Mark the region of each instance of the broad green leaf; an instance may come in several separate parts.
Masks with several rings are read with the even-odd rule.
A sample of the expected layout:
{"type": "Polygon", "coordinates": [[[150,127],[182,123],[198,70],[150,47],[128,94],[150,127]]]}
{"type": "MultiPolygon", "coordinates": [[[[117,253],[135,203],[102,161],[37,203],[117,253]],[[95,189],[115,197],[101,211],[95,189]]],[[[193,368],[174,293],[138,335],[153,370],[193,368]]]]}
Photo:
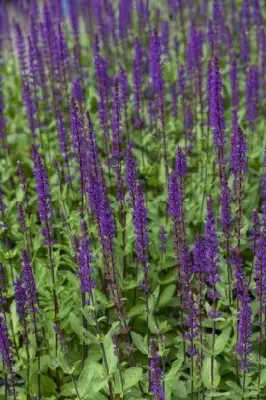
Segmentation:
{"type": "Polygon", "coordinates": [[[79,377],[78,382],[78,386],[79,392],[82,397],[84,397],[85,394],[90,391],[92,379],[94,374],[94,370],[90,365],[86,365],[83,369],[79,377]]]}
{"type": "Polygon", "coordinates": [[[131,337],[133,341],[133,342],[138,350],[142,353],[146,355],[148,354],[148,347],[144,340],[144,338],[139,334],[135,332],[131,332],[131,337]]]}
{"type": "Polygon", "coordinates": [[[221,353],[224,349],[228,343],[228,341],[230,337],[231,331],[231,327],[224,329],[220,335],[215,339],[214,354],[215,355],[217,355],[221,353]]]}
{"type": "Polygon", "coordinates": [[[163,291],[160,297],[159,302],[159,306],[165,306],[171,301],[176,290],[176,285],[174,284],[170,284],[172,285],[168,285],[163,291]]]}
{"type": "Polygon", "coordinates": [[[203,363],[202,374],[202,378],[204,385],[208,388],[216,388],[219,384],[220,380],[219,369],[219,365],[215,358],[213,360],[213,383],[212,380],[212,373],[211,375],[212,369],[212,357],[207,356],[209,357],[206,357],[203,363]]]}
{"type": "Polygon", "coordinates": [[[106,354],[107,362],[110,376],[115,370],[117,365],[118,359],[116,355],[114,353],[114,346],[112,338],[110,333],[106,335],[104,341],[104,346],[106,354]]]}
{"type": "Polygon", "coordinates": [[[143,371],[141,367],[131,367],[124,372],[124,390],[126,390],[131,387],[137,384],[140,380],[142,376],[143,371]]]}

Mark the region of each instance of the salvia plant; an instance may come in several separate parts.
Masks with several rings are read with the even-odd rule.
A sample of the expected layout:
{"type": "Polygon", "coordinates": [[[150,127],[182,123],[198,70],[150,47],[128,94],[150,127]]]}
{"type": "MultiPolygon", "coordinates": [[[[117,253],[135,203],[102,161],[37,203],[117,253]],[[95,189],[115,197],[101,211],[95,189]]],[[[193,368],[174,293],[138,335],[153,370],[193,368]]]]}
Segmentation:
{"type": "Polygon", "coordinates": [[[266,146],[265,135],[266,83],[266,4],[263,0],[23,0],[0,0],[0,398],[6,400],[75,400],[163,400],[266,399],[266,146]]]}

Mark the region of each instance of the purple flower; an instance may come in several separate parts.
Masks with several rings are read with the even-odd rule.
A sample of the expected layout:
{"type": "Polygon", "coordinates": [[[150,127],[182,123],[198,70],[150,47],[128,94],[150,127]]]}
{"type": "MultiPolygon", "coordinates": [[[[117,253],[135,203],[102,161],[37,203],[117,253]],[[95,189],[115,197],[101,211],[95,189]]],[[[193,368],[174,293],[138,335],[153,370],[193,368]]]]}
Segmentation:
{"type": "Polygon", "coordinates": [[[233,53],[231,59],[230,72],[231,90],[232,102],[233,106],[237,109],[239,104],[239,96],[238,77],[238,72],[237,57],[235,53],[233,53]]]}
{"type": "Polygon", "coordinates": [[[115,76],[114,81],[114,88],[113,109],[113,127],[112,148],[113,162],[116,167],[117,167],[120,162],[122,156],[121,147],[122,142],[121,137],[121,102],[119,92],[119,78],[115,76]]]}
{"type": "Polygon", "coordinates": [[[254,209],[252,215],[252,226],[250,234],[250,247],[254,255],[255,255],[259,240],[260,236],[261,224],[261,220],[256,209],[254,209]]]}
{"type": "Polygon", "coordinates": [[[4,202],[4,195],[2,187],[0,185],[0,212],[2,215],[7,208],[6,204],[4,202]]]}
{"type": "Polygon", "coordinates": [[[263,201],[266,202],[266,147],[265,145],[264,152],[263,169],[263,173],[261,185],[262,195],[263,201]]]}
{"type": "Polygon", "coordinates": [[[226,176],[223,176],[221,183],[220,192],[221,215],[221,220],[222,230],[225,236],[229,237],[231,232],[232,226],[231,227],[232,222],[231,203],[231,193],[226,176]]]}
{"type": "Polygon", "coordinates": [[[19,223],[20,227],[20,228],[23,233],[28,231],[28,227],[26,225],[25,214],[24,210],[23,205],[24,204],[20,203],[18,205],[18,219],[17,219],[19,223]]]}
{"type": "Polygon", "coordinates": [[[170,174],[169,178],[168,191],[168,212],[172,219],[174,223],[179,223],[181,217],[182,207],[182,193],[181,189],[180,182],[175,171],[174,171],[170,174]]]}
{"type": "Polygon", "coordinates": [[[257,66],[251,66],[248,71],[248,73],[246,85],[246,106],[247,118],[248,122],[252,125],[256,119],[257,117],[257,109],[259,102],[259,71],[257,66]]]}
{"type": "Polygon", "coordinates": [[[175,162],[175,170],[178,178],[183,178],[186,176],[187,172],[187,168],[186,153],[178,146],[177,148],[175,162]]]}
{"type": "Polygon", "coordinates": [[[29,255],[28,251],[24,248],[22,251],[21,257],[23,270],[23,274],[24,286],[27,297],[28,304],[30,309],[31,313],[35,315],[38,310],[37,304],[38,302],[37,291],[36,286],[29,255]]]}
{"type": "Polygon", "coordinates": [[[83,229],[83,233],[77,255],[77,260],[79,267],[78,276],[79,274],[80,280],[81,292],[84,293],[89,293],[93,290],[92,289],[96,287],[96,283],[92,278],[93,269],[92,269],[91,265],[92,261],[92,257],[89,245],[89,239],[87,234],[86,229],[83,229]]]}
{"type": "Polygon", "coordinates": [[[37,147],[34,144],[32,147],[32,155],[34,166],[33,170],[36,183],[36,187],[38,200],[39,213],[40,221],[45,225],[42,229],[42,233],[44,237],[45,245],[51,246],[53,241],[52,240],[52,230],[51,226],[52,214],[52,208],[50,194],[49,184],[48,180],[47,173],[37,147]]]}
{"type": "Polygon", "coordinates": [[[3,317],[1,315],[0,318],[0,351],[1,357],[6,368],[8,372],[11,377],[12,385],[12,391],[14,396],[15,394],[15,385],[16,379],[15,372],[13,366],[14,362],[14,358],[12,350],[12,343],[9,337],[8,333],[8,329],[3,317]]]}
{"type": "Polygon", "coordinates": [[[250,298],[248,292],[248,283],[245,277],[243,268],[242,264],[242,260],[237,249],[233,249],[231,258],[230,262],[234,265],[236,270],[235,274],[236,280],[236,287],[237,297],[240,303],[240,306],[238,312],[238,341],[236,347],[236,351],[240,358],[240,368],[245,371],[249,370],[248,369],[248,356],[252,350],[250,340],[251,340],[252,328],[251,322],[252,312],[250,305],[250,298]]]}
{"type": "Polygon", "coordinates": [[[17,313],[21,319],[25,319],[27,315],[28,312],[27,307],[27,295],[25,290],[25,286],[23,280],[16,278],[14,284],[14,297],[15,297],[17,313]]]}
{"type": "Polygon", "coordinates": [[[76,77],[74,77],[72,83],[72,100],[74,100],[80,103],[82,103],[83,99],[83,92],[82,87],[80,83],[78,78],[76,77]]]}
{"type": "Polygon", "coordinates": [[[136,193],[137,177],[137,167],[135,158],[133,154],[132,147],[129,143],[126,152],[126,182],[130,195],[133,205],[134,207],[136,193]]]}
{"type": "Polygon", "coordinates": [[[225,144],[225,139],[224,130],[225,126],[223,106],[223,101],[221,93],[222,89],[222,83],[218,59],[215,54],[212,60],[212,64],[211,77],[211,81],[209,85],[210,87],[210,124],[213,129],[213,137],[215,145],[217,148],[224,148],[225,144]]]}
{"type": "Polygon", "coordinates": [[[89,113],[87,113],[88,125],[88,192],[91,210],[94,216],[99,220],[100,216],[100,209],[99,205],[102,200],[104,195],[103,193],[103,189],[101,177],[101,170],[99,156],[99,151],[94,130],[94,127],[90,117],[89,113]]]}
{"type": "Polygon", "coordinates": [[[231,138],[231,169],[234,175],[237,176],[243,175],[247,169],[247,161],[246,157],[247,149],[246,143],[243,131],[242,130],[239,125],[238,125],[233,134],[231,138]]]}
{"type": "Polygon", "coordinates": [[[137,183],[136,191],[136,195],[134,207],[134,223],[136,242],[135,240],[135,245],[137,257],[139,264],[140,262],[143,269],[144,275],[144,281],[143,285],[148,291],[148,252],[149,246],[148,237],[147,214],[147,212],[144,201],[144,197],[142,189],[139,183],[137,183]]]}
{"type": "Polygon", "coordinates": [[[82,195],[85,193],[86,188],[88,167],[87,156],[87,146],[85,137],[84,133],[84,129],[83,122],[80,110],[79,103],[72,97],[71,106],[71,111],[70,109],[71,117],[71,121],[72,143],[75,157],[77,165],[79,170],[80,176],[80,187],[82,195]]]}
{"type": "Polygon", "coordinates": [[[171,99],[171,116],[175,119],[177,119],[178,114],[177,99],[178,101],[177,86],[175,83],[171,83],[170,87],[171,99]]]}
{"type": "Polygon", "coordinates": [[[27,191],[27,182],[25,174],[23,168],[22,164],[19,160],[17,163],[17,169],[20,182],[22,190],[25,194],[27,191]]]}
{"type": "Polygon", "coordinates": [[[163,378],[163,374],[162,370],[160,366],[160,358],[157,352],[158,350],[156,344],[154,340],[151,340],[150,349],[151,354],[150,365],[150,389],[154,396],[154,399],[159,400],[164,400],[164,391],[162,382],[163,378]]]}
{"type": "Polygon", "coordinates": [[[205,227],[206,258],[207,276],[207,281],[210,286],[210,290],[207,296],[215,302],[219,297],[219,293],[216,289],[216,284],[220,282],[219,271],[219,250],[217,232],[215,217],[213,212],[212,201],[211,197],[207,197],[207,213],[205,227]]]}
{"type": "Polygon", "coordinates": [[[161,49],[160,40],[155,29],[152,33],[150,47],[150,72],[153,84],[154,90],[157,96],[157,100],[160,110],[161,114],[163,111],[165,100],[164,86],[164,82],[162,73],[161,56],[161,49]]]}
{"type": "Polygon", "coordinates": [[[134,106],[134,117],[135,125],[136,129],[141,127],[143,122],[142,119],[141,113],[142,89],[142,64],[143,54],[140,40],[137,38],[135,42],[134,48],[135,52],[133,60],[133,84],[134,106]]]}

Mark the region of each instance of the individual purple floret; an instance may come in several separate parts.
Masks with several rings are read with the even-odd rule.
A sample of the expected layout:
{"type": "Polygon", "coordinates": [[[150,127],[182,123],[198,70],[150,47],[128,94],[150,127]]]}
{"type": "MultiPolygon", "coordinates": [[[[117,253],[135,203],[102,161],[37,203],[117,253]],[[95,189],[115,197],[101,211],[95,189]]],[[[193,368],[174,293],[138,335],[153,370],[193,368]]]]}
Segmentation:
{"type": "Polygon", "coordinates": [[[164,400],[164,392],[162,380],[163,380],[163,374],[162,370],[160,366],[160,358],[157,352],[158,350],[156,344],[154,340],[151,340],[150,349],[151,356],[150,361],[150,390],[156,400],[164,400]]]}

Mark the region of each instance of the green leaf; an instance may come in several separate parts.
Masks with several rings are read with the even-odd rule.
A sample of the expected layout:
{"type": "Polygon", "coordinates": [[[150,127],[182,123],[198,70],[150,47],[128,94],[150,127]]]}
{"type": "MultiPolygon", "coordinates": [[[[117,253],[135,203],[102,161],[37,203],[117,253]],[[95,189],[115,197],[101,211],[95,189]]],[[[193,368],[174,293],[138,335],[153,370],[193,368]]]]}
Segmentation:
{"type": "Polygon", "coordinates": [[[104,341],[104,346],[106,354],[107,362],[110,376],[115,370],[117,365],[118,359],[116,355],[114,353],[114,346],[112,338],[110,333],[106,335],[104,341]]]}
{"type": "Polygon", "coordinates": [[[171,301],[176,290],[176,285],[174,284],[170,284],[172,285],[168,285],[163,291],[160,297],[159,302],[159,306],[161,307],[165,306],[171,301]]]}
{"type": "Polygon", "coordinates": [[[202,374],[202,378],[204,385],[208,388],[216,388],[219,384],[220,380],[219,369],[219,365],[215,359],[213,359],[213,384],[212,381],[211,377],[212,363],[212,357],[207,356],[209,357],[206,357],[203,363],[202,374]]]}
{"type": "Polygon", "coordinates": [[[147,355],[148,353],[148,347],[144,340],[144,338],[139,334],[135,332],[131,332],[131,337],[133,341],[133,342],[138,350],[143,354],[147,355]]]}
{"type": "Polygon", "coordinates": [[[228,343],[228,341],[230,337],[231,331],[231,327],[224,329],[217,339],[216,337],[214,349],[214,355],[217,355],[221,353],[224,349],[228,343]]]}
{"type": "Polygon", "coordinates": [[[83,369],[79,377],[78,382],[78,386],[80,394],[83,397],[86,393],[90,389],[92,380],[94,374],[94,370],[92,369],[90,365],[86,365],[83,369]]]}
{"type": "Polygon", "coordinates": [[[142,376],[143,371],[141,367],[131,367],[124,372],[124,389],[126,390],[135,385],[139,382],[142,376]]]}

